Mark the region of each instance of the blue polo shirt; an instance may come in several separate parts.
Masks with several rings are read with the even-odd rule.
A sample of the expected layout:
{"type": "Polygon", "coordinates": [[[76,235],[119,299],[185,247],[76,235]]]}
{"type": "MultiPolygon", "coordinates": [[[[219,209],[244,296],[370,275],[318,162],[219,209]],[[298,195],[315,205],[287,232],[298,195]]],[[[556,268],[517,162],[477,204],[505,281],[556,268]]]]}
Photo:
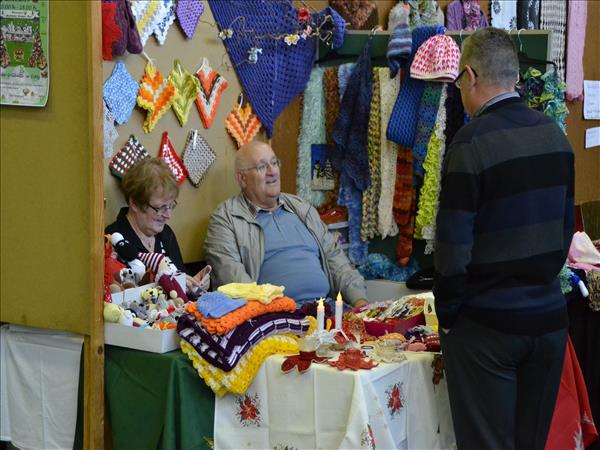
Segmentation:
{"type": "Polygon", "coordinates": [[[328,279],[322,267],[320,259],[319,248],[315,238],[297,216],[280,205],[275,211],[258,210],[256,220],[263,230],[265,249],[264,259],[260,271],[258,283],[268,283],[285,286],[285,295],[291,297],[299,304],[315,300],[321,297],[327,297],[330,289],[328,279]]]}

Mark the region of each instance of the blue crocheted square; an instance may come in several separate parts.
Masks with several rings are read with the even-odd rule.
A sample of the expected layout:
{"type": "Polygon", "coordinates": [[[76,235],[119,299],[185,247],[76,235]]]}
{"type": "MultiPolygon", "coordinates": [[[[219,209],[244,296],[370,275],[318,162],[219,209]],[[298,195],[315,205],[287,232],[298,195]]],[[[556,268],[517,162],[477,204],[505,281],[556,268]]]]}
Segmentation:
{"type": "Polygon", "coordinates": [[[129,74],[125,65],[119,60],[115,66],[111,75],[105,82],[103,88],[103,94],[105,102],[115,118],[116,122],[121,125],[127,122],[135,106],[137,95],[139,88],[138,82],[129,74]]]}

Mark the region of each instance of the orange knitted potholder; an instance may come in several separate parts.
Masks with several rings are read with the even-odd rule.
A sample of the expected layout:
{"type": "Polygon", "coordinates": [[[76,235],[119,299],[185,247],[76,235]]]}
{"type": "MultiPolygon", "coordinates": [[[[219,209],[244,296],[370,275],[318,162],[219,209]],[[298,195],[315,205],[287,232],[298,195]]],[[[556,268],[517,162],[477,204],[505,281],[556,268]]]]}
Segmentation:
{"type": "Polygon", "coordinates": [[[225,125],[228,132],[233,136],[236,141],[238,148],[252,140],[259,130],[261,126],[261,123],[257,116],[255,115],[249,102],[247,102],[242,107],[241,102],[235,105],[231,113],[227,116],[225,125]]]}
{"type": "Polygon", "coordinates": [[[145,72],[140,84],[140,88],[137,99],[137,104],[148,111],[143,127],[144,131],[148,133],[152,131],[158,121],[162,116],[171,106],[175,99],[175,88],[169,80],[164,78],[162,74],[149,61],[145,68],[145,72]]]}

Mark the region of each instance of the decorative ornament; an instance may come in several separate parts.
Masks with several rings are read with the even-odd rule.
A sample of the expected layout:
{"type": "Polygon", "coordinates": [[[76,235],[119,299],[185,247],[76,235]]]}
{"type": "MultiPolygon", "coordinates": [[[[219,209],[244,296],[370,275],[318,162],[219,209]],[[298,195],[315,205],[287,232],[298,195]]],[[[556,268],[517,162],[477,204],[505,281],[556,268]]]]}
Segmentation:
{"type": "Polygon", "coordinates": [[[149,133],[153,129],[158,121],[173,103],[175,99],[175,88],[169,80],[164,78],[160,72],[156,70],[153,64],[149,62],[146,65],[144,75],[142,79],[137,99],[137,104],[148,111],[146,119],[143,125],[144,132],[149,133]]]}
{"type": "Polygon", "coordinates": [[[194,34],[200,18],[204,11],[204,4],[197,0],[178,0],[176,8],[176,14],[181,28],[188,39],[192,38],[194,34]]]}
{"type": "Polygon", "coordinates": [[[289,373],[295,366],[299,373],[303,373],[309,369],[313,362],[319,363],[330,359],[326,357],[321,357],[317,356],[316,351],[300,351],[298,355],[293,355],[285,357],[284,361],[281,365],[281,370],[285,373],[289,373]]]}
{"type": "Polygon", "coordinates": [[[155,32],[157,27],[165,18],[169,13],[164,0],[130,0],[131,7],[139,33],[142,44],[144,47],[150,35],[155,32]]]}
{"type": "Polygon", "coordinates": [[[262,54],[263,53],[263,49],[261,48],[253,47],[247,52],[249,53],[248,60],[249,62],[254,64],[257,63],[258,59],[258,54],[262,54]]]}
{"type": "Polygon", "coordinates": [[[230,27],[219,32],[218,35],[219,38],[224,41],[225,40],[232,38],[233,34],[233,31],[230,27]]]}
{"type": "Polygon", "coordinates": [[[116,155],[112,159],[109,165],[111,173],[118,178],[122,178],[125,173],[132,167],[135,162],[150,157],[150,155],[134,135],[130,135],[130,137],[126,143],[116,155]]]}
{"type": "Polygon", "coordinates": [[[210,128],[215,117],[217,108],[220,102],[221,93],[228,87],[228,81],[210,67],[209,62],[207,58],[203,58],[202,64],[196,75],[200,82],[200,90],[196,100],[196,105],[201,117],[202,122],[205,129],[210,128]]]}
{"type": "Polygon", "coordinates": [[[156,25],[154,29],[154,34],[157,40],[160,45],[164,45],[167,35],[169,29],[176,17],[175,8],[175,0],[163,0],[166,13],[162,19],[156,25]]]}
{"type": "Polygon", "coordinates": [[[284,41],[288,46],[297,44],[300,38],[300,36],[296,34],[289,34],[284,37],[284,41]]]}
{"type": "Polygon", "coordinates": [[[201,136],[197,130],[191,130],[188,136],[183,155],[183,163],[188,172],[190,182],[196,187],[200,185],[206,173],[216,158],[216,154],[205,139],[201,136]]]}
{"type": "Polygon", "coordinates": [[[103,101],[103,135],[104,157],[109,159],[112,155],[113,149],[113,145],[119,135],[115,127],[115,119],[113,115],[107,106],[105,101],[103,101]]]}
{"type": "Polygon", "coordinates": [[[200,84],[198,78],[189,73],[184,67],[183,69],[179,60],[175,60],[174,64],[174,68],[168,79],[173,85],[175,89],[175,99],[172,105],[172,107],[181,125],[184,126],[187,122],[190,109],[197,97],[200,91],[200,84]]]}
{"type": "Polygon", "coordinates": [[[103,96],[107,106],[113,115],[117,123],[121,125],[128,121],[135,106],[137,94],[139,89],[139,84],[129,73],[126,67],[122,61],[118,61],[114,67],[111,75],[105,82],[103,88],[103,96]]]}
{"type": "Polygon", "coordinates": [[[235,105],[231,113],[227,116],[225,126],[228,132],[233,136],[236,141],[238,148],[252,140],[259,130],[261,126],[261,123],[257,116],[255,115],[249,102],[242,106],[240,101],[240,104],[235,105]]]}
{"type": "Polygon", "coordinates": [[[327,363],[333,367],[335,367],[339,370],[350,369],[355,371],[361,369],[371,369],[377,366],[379,364],[371,360],[363,357],[362,353],[359,349],[349,348],[342,352],[339,356],[338,360],[334,361],[328,361],[327,363]]]}
{"type": "Polygon", "coordinates": [[[158,156],[164,160],[170,168],[178,183],[181,184],[184,182],[188,175],[188,171],[179,157],[175,151],[169,139],[167,131],[163,132],[160,150],[158,156]]]}
{"type": "Polygon", "coordinates": [[[114,2],[102,1],[102,55],[104,60],[108,61],[112,61],[112,45],[119,40],[123,34],[115,20],[117,8],[117,3],[114,2]]]}

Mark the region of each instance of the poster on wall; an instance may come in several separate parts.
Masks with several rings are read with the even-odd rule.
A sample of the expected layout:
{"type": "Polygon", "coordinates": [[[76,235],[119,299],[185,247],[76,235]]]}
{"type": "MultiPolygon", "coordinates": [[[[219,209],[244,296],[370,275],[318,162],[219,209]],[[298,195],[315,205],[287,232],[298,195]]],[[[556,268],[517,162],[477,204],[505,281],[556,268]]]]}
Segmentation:
{"type": "Polygon", "coordinates": [[[1,0],[0,5],[0,104],[22,106],[43,107],[47,104],[49,85],[48,28],[49,0],[1,0]]]}

